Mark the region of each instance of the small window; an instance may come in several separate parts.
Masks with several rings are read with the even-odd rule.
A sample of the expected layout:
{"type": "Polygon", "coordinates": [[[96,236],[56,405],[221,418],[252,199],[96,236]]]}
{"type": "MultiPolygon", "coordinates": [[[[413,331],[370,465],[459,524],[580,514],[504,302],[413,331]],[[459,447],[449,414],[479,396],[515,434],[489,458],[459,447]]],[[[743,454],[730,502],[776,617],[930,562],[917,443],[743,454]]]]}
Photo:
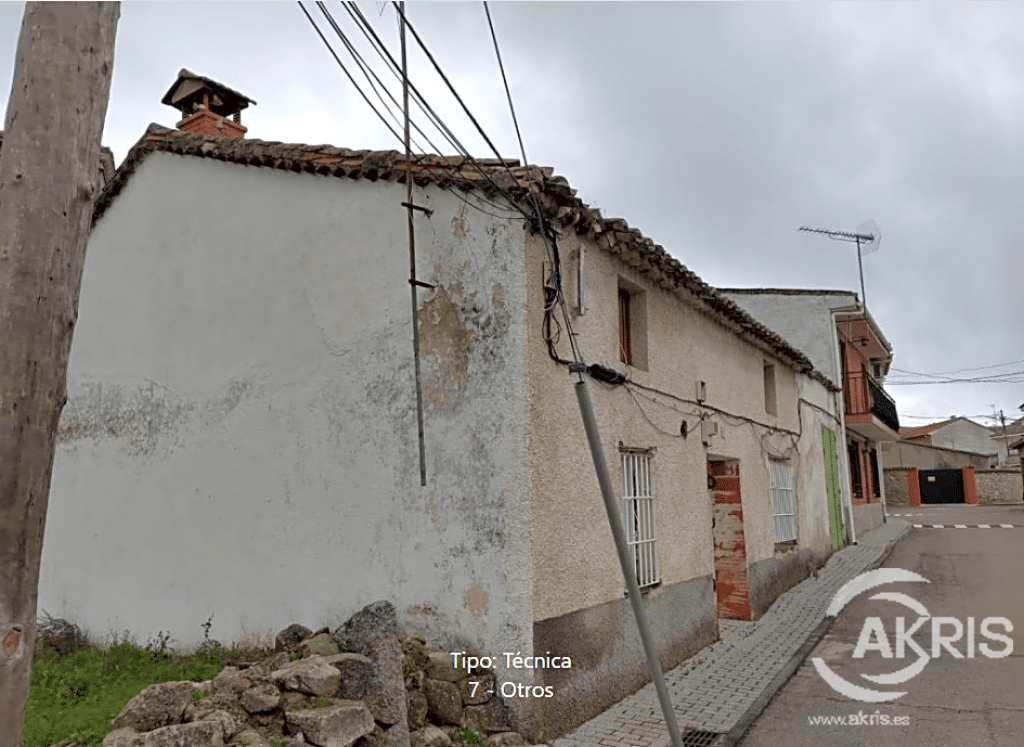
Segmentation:
{"type": "Polygon", "coordinates": [[[621,286],[618,290],[618,309],[619,315],[618,319],[620,360],[628,365],[633,365],[633,358],[631,300],[630,293],[621,286]]]}
{"type": "Polygon", "coordinates": [[[797,529],[795,511],[795,493],[792,467],[789,463],[777,460],[770,460],[771,495],[776,543],[796,542],[797,536],[797,529]]]}
{"type": "Polygon", "coordinates": [[[620,361],[630,366],[647,371],[648,363],[646,293],[642,288],[620,278],[618,285],[618,341],[620,361]]]}
{"type": "Polygon", "coordinates": [[[632,451],[622,451],[621,458],[624,485],[623,496],[623,518],[628,547],[633,559],[639,588],[650,587],[660,583],[660,571],[656,543],[653,482],[651,475],[652,456],[648,453],[632,451]]]}
{"type": "Polygon", "coordinates": [[[777,400],[776,389],[775,368],[773,364],[765,363],[763,369],[764,398],[765,412],[771,415],[777,415],[777,400]]]}

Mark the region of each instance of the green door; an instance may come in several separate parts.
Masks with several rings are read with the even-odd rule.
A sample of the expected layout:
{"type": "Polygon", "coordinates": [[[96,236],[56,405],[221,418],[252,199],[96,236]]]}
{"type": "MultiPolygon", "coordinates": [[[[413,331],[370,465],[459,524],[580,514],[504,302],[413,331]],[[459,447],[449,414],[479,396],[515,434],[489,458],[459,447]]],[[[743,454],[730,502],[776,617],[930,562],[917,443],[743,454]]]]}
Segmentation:
{"type": "Polygon", "coordinates": [[[839,470],[836,446],[836,433],[829,428],[822,427],[822,436],[830,531],[832,548],[834,551],[842,548],[845,533],[843,529],[840,493],[839,470]]]}

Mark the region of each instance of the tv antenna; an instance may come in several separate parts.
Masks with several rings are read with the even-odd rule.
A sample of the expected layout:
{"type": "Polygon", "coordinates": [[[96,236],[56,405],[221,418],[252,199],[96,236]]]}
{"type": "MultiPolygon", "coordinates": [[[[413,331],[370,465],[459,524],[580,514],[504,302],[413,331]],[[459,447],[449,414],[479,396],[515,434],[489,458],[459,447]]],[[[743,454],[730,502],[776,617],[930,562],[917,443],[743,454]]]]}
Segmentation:
{"type": "Polygon", "coordinates": [[[854,232],[841,231],[803,226],[797,230],[801,231],[822,234],[833,240],[852,242],[857,244],[862,306],[866,309],[866,297],[864,287],[864,282],[862,257],[877,251],[881,238],[881,233],[876,223],[871,219],[858,226],[854,232]]]}

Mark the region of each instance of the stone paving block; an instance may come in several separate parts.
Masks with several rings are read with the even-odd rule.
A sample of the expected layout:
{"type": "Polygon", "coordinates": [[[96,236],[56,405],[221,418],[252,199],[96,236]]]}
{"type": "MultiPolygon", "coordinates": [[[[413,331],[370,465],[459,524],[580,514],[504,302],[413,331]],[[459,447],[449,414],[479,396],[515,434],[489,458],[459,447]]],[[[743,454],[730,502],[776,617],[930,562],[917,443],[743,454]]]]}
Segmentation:
{"type": "MultiPolygon", "coordinates": [[[[806,640],[822,619],[832,596],[846,581],[866,569],[880,558],[887,545],[904,531],[903,526],[892,521],[861,538],[860,544],[836,553],[820,571],[817,580],[809,579],[783,594],[763,617],[755,622],[719,620],[721,639],[665,675],[679,724],[703,730],[725,732],[732,728],[806,640]]],[[[570,734],[548,743],[553,747],[590,747],[595,744],[610,747],[669,747],[669,742],[654,687],[650,684],[570,734]]]]}

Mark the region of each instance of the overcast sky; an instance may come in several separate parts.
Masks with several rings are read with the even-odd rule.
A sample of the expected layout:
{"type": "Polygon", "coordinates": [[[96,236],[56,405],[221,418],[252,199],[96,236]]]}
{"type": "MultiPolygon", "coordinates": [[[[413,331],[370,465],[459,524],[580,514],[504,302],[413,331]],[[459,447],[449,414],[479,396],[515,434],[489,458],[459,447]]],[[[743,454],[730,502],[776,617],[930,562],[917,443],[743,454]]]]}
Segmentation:
{"type": "MultiPolygon", "coordinates": [[[[877,221],[883,236],[879,251],[864,258],[867,304],[895,351],[894,370],[939,374],[1016,361],[1009,365],[952,375],[959,377],[1024,372],[1024,70],[1024,5],[1017,3],[845,3],[495,3],[491,9],[530,162],[551,166],[607,217],[622,217],[715,286],[859,289],[856,246],[796,232],[803,224],[851,231],[868,218],[877,221]]],[[[218,80],[259,102],[242,116],[252,138],[376,149],[401,147],[340,71],[296,3],[123,3],[104,140],[119,162],[151,121],[173,127],[179,114],[159,102],[182,66],[218,80]]],[[[407,10],[411,21],[504,156],[519,155],[482,4],[411,2],[407,10]]],[[[886,383],[907,426],[955,415],[980,416],[1000,408],[1013,420],[1024,401],[1024,383],[899,386],[896,382],[923,380],[894,371],[886,383]]],[[[410,76],[475,156],[492,156],[419,54],[410,55],[410,76]]],[[[23,5],[0,2],[0,90],[9,91],[23,5]]],[[[393,48],[397,39],[395,11],[381,2],[359,6],[393,48]]],[[[339,3],[327,6],[354,40],[359,35],[339,3]]]]}

